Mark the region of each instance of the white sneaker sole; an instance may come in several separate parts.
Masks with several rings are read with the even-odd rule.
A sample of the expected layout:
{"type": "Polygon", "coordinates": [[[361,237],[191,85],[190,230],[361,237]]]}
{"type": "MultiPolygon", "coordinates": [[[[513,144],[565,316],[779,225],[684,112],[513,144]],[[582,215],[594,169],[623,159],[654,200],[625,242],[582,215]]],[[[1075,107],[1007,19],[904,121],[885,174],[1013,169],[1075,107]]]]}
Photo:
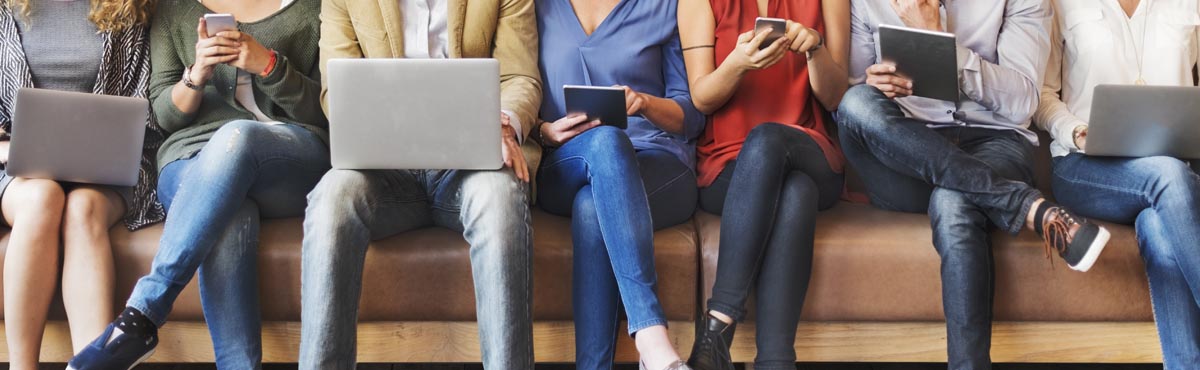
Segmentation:
{"type": "Polygon", "coordinates": [[[132,364],[127,370],[131,370],[138,365],[146,361],[155,353],[155,349],[151,349],[149,352],[144,355],[139,359],[132,364]]]}
{"type": "Polygon", "coordinates": [[[1103,227],[1099,227],[1099,228],[1096,238],[1089,247],[1089,249],[1079,263],[1069,266],[1071,269],[1082,272],[1086,272],[1093,266],[1104,249],[1111,236],[1109,232],[1103,227]]]}
{"type": "MultiPolygon", "coordinates": [[[[132,364],[127,370],[131,370],[138,365],[146,361],[156,352],[153,348],[146,354],[132,364]]],[[[66,370],[78,370],[72,367],[73,366],[68,365],[66,370]]]]}

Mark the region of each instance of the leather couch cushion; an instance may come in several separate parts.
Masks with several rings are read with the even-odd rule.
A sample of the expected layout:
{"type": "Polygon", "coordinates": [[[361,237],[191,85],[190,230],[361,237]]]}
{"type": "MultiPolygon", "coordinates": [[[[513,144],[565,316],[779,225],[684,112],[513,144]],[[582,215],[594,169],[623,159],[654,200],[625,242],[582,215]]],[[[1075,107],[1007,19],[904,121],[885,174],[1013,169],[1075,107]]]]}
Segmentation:
{"type": "MultiPolygon", "coordinates": [[[[373,243],[368,252],[360,317],[361,321],[469,321],[475,319],[474,292],[467,245],[459,234],[441,228],[430,228],[402,234],[373,243]]],[[[263,317],[267,321],[300,321],[300,265],[302,229],[300,219],[268,220],[261,227],[259,262],[263,317]]],[[[569,219],[534,211],[534,318],[540,321],[571,320],[571,288],[572,254],[569,219]]],[[[692,321],[696,310],[699,261],[694,226],[690,222],[657,232],[655,236],[659,297],[669,320],[692,321]]],[[[122,305],[138,279],[148,272],[163,228],[159,225],[132,234],[119,227],[113,230],[114,255],[117,267],[117,304],[122,305]]],[[[200,321],[203,317],[196,283],[194,279],[181,295],[170,317],[174,320],[200,321]]],[[[61,300],[56,298],[52,311],[52,319],[64,319],[61,300]]],[[[7,234],[0,244],[7,247],[7,234]]]]}
{"type": "MultiPolygon", "coordinates": [[[[932,245],[932,234],[927,215],[883,211],[864,205],[844,202],[821,214],[818,220],[813,275],[803,311],[805,321],[943,321],[940,274],[940,259],[932,245]]],[[[997,320],[1020,321],[1152,321],[1146,276],[1132,227],[1106,224],[1114,237],[1095,266],[1087,274],[1071,271],[1059,257],[1047,260],[1040,239],[1030,231],[1016,237],[997,232],[992,239],[996,270],[995,316],[997,320]]],[[[719,217],[702,212],[696,218],[702,245],[704,293],[708,299],[714,281],[719,247],[719,217]]]]}

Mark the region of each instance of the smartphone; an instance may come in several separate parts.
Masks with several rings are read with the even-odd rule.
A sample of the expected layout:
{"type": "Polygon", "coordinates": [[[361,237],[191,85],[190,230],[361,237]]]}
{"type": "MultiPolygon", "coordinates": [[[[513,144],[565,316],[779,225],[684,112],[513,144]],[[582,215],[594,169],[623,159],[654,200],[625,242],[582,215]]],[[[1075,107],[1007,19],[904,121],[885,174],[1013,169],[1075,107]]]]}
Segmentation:
{"type": "Polygon", "coordinates": [[[771,30],[764,41],[760,46],[760,50],[764,49],[768,47],[777,40],[785,36],[787,28],[787,20],[778,18],[757,17],[755,23],[755,33],[756,35],[763,30],[770,28],[771,30]]]}
{"type": "Polygon", "coordinates": [[[207,27],[207,32],[209,36],[213,36],[220,32],[231,31],[237,31],[237,25],[234,17],[230,14],[206,14],[204,17],[207,27]]]}

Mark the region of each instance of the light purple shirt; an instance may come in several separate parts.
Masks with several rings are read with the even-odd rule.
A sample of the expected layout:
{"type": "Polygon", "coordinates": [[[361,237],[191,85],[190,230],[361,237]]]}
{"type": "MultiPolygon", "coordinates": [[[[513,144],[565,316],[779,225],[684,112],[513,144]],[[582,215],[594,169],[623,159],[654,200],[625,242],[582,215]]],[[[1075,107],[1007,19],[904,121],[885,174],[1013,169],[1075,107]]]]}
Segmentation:
{"type": "MultiPolygon", "coordinates": [[[[966,126],[1017,131],[1037,145],[1037,137],[1029,128],[1031,118],[1038,107],[1041,85],[1050,50],[1051,7],[1043,0],[943,0],[943,22],[947,31],[956,35],[958,46],[958,59],[960,86],[960,102],[957,107],[955,103],[918,97],[896,99],[908,117],[930,122],[930,128],[966,126]]],[[[852,0],[851,21],[851,85],[865,83],[867,67],[882,61],[877,54],[876,38],[877,27],[882,24],[905,26],[892,7],[891,0],[852,0]]]]}

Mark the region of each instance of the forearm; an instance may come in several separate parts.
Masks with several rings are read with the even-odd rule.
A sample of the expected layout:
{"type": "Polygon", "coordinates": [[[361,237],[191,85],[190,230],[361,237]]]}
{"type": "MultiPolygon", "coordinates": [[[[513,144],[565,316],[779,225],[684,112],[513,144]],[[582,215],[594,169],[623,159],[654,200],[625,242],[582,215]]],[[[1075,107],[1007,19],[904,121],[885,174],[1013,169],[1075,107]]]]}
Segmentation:
{"type": "Polygon", "coordinates": [[[746,71],[736,67],[727,62],[721,65],[711,73],[697,79],[691,89],[693,103],[700,112],[707,115],[717,111],[731,99],[740,84],[742,78],[746,71]]]}
{"type": "Polygon", "coordinates": [[[180,112],[186,114],[192,114],[198,110],[202,101],[203,94],[203,90],[194,90],[181,81],[172,86],[171,93],[171,101],[180,112]]]}
{"type": "Polygon", "coordinates": [[[654,97],[646,95],[645,107],[642,110],[641,115],[656,126],[666,132],[679,135],[683,134],[684,130],[684,113],[682,108],[674,100],[670,99],[654,97]]]}
{"type": "Polygon", "coordinates": [[[822,48],[812,52],[812,58],[808,62],[810,84],[817,99],[827,111],[836,111],[844,94],[849,89],[848,71],[833,58],[828,48],[822,48]]]}

